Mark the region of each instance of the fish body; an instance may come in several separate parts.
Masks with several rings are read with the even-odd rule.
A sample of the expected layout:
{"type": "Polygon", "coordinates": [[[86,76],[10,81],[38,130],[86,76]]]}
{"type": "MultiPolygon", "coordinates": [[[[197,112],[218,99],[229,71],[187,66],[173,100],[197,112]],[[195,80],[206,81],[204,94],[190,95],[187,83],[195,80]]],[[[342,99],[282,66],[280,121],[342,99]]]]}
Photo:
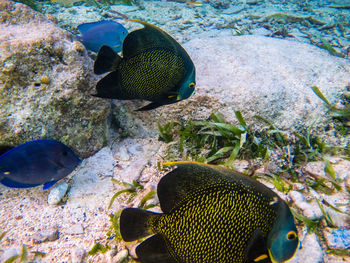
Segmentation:
{"type": "Polygon", "coordinates": [[[122,58],[107,46],[103,46],[100,50],[94,65],[94,73],[101,74],[111,71],[108,75],[101,79],[96,85],[97,97],[125,100],[140,99],[153,102],[138,110],[150,110],[166,104],[171,104],[187,98],[194,94],[195,90],[195,68],[191,59],[187,53],[178,42],[165,32],[153,25],[141,21],[131,20],[141,23],[145,26],[128,34],[123,43],[122,58]]]}
{"type": "Polygon", "coordinates": [[[215,263],[282,262],[291,258],[297,250],[299,243],[293,217],[286,203],[272,191],[257,181],[231,170],[221,167],[189,162],[174,163],[178,167],[166,175],[159,182],[157,192],[163,214],[151,212],[133,208],[124,209],[120,218],[120,230],[124,241],[132,241],[146,236],[153,235],[140,244],[135,250],[141,263],[215,263]]]}
{"type": "Polygon", "coordinates": [[[114,21],[105,20],[96,22],[89,23],[85,23],[78,26],[78,30],[80,31],[82,35],[78,36],[78,40],[82,42],[87,49],[97,53],[102,46],[106,45],[112,48],[117,53],[122,50],[122,45],[123,41],[128,33],[127,29],[121,24],[114,21]]]}
{"type": "Polygon", "coordinates": [[[46,189],[52,186],[56,182],[71,173],[81,161],[73,152],[71,149],[59,141],[42,139],[44,140],[36,140],[25,143],[11,149],[0,155],[0,183],[6,186],[14,188],[25,188],[32,187],[44,184],[43,188],[46,189]]]}

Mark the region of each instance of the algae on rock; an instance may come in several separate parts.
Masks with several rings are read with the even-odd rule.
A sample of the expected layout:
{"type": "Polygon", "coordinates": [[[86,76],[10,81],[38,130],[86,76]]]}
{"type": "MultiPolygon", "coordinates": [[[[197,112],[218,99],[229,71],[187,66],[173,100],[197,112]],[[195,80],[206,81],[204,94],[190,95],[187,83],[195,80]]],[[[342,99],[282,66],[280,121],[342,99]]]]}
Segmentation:
{"type": "Polygon", "coordinates": [[[96,80],[92,71],[92,61],[87,55],[86,51],[80,48],[79,44],[74,41],[70,33],[61,29],[44,16],[32,10],[27,6],[9,1],[2,1],[0,7],[0,64],[0,144],[17,145],[27,141],[42,138],[50,138],[59,140],[67,144],[81,157],[86,157],[94,153],[105,145],[108,136],[107,119],[110,109],[110,105],[108,101],[90,96],[96,80]]]}

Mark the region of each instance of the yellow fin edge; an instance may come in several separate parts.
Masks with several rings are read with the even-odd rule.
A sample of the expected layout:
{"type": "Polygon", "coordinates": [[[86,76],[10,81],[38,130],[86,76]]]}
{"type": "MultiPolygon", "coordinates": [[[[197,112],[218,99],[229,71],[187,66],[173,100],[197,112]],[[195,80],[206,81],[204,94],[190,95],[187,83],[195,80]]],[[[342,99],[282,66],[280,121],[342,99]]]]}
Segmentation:
{"type": "Polygon", "coordinates": [[[135,19],[131,19],[127,18],[122,20],[127,21],[129,21],[143,24],[145,26],[149,26],[157,29],[158,30],[164,31],[162,30],[156,26],[147,22],[135,19]]]}
{"type": "Polygon", "coordinates": [[[147,22],[135,19],[132,19],[126,18],[122,20],[127,21],[129,21],[143,24],[144,26],[148,26],[153,28],[159,31],[165,33],[168,37],[169,35],[169,34],[160,28],[154,25],[147,22]]]}
{"type": "Polygon", "coordinates": [[[267,258],[268,258],[268,255],[264,254],[263,254],[258,257],[254,259],[254,262],[258,262],[267,258]]]}
{"type": "Polygon", "coordinates": [[[140,20],[134,19],[133,19],[126,18],[122,20],[128,21],[137,22],[137,23],[146,24],[150,24],[146,22],[140,20]]]}
{"type": "Polygon", "coordinates": [[[217,166],[215,165],[204,163],[199,162],[195,161],[175,161],[173,162],[165,162],[161,164],[164,166],[174,166],[184,164],[195,164],[208,166],[213,167],[217,166]]]}

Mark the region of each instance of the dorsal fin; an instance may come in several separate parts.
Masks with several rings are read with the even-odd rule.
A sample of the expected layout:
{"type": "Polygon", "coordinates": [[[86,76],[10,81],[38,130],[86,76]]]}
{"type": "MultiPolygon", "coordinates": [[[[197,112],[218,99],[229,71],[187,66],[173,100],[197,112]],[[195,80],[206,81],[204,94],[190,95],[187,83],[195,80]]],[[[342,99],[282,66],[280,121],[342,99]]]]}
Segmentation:
{"type": "Polygon", "coordinates": [[[87,23],[84,23],[77,26],[77,29],[83,34],[90,29],[100,25],[107,24],[116,24],[116,22],[111,20],[104,20],[100,21],[87,23]]]}
{"type": "Polygon", "coordinates": [[[179,202],[201,188],[208,188],[208,187],[220,184],[230,183],[230,187],[237,187],[237,189],[244,191],[248,190],[248,188],[261,193],[268,198],[272,200],[277,197],[278,200],[280,200],[276,194],[264,185],[257,181],[236,171],[224,167],[196,162],[186,161],[182,161],[176,162],[163,163],[163,165],[177,166],[178,167],[163,177],[159,182],[157,192],[159,199],[161,208],[164,213],[168,213],[179,202]]]}
{"type": "Polygon", "coordinates": [[[168,165],[177,166],[177,168],[165,175],[160,181],[158,185],[157,192],[160,202],[161,209],[164,213],[168,213],[176,204],[190,195],[196,190],[223,182],[227,182],[227,176],[219,170],[213,169],[212,165],[208,165],[200,163],[192,162],[174,162],[170,163],[165,163],[162,165],[168,165]]]}
{"type": "Polygon", "coordinates": [[[49,189],[49,188],[55,184],[58,180],[52,180],[54,181],[50,181],[44,184],[43,186],[43,190],[49,189]]]}
{"type": "Polygon", "coordinates": [[[142,21],[130,19],[126,19],[127,21],[131,21],[140,23],[144,25],[144,27],[140,29],[133,31],[127,35],[123,43],[123,58],[127,59],[136,55],[144,50],[151,49],[159,47],[160,48],[164,48],[172,50],[176,53],[185,52],[179,43],[178,43],[168,34],[164,31],[157,27],[151,24],[142,21]]]}

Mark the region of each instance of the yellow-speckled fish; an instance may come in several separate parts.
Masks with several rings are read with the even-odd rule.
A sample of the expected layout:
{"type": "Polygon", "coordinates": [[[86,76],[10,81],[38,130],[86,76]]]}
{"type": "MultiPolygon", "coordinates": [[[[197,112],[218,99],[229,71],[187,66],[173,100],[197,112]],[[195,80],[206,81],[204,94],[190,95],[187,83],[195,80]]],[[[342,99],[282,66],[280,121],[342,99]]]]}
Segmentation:
{"type": "Polygon", "coordinates": [[[299,242],[293,217],[287,204],[272,191],[257,181],[232,170],[216,166],[190,162],[166,163],[178,167],[166,175],[159,182],[157,192],[163,214],[132,208],[123,209],[120,219],[120,230],[124,241],[132,241],[151,235],[135,249],[139,259],[143,263],[209,263],[282,262],[292,258],[298,247],[299,242]]]}
{"type": "Polygon", "coordinates": [[[179,43],[174,40],[170,35],[155,26],[142,21],[130,20],[141,23],[145,26],[141,29],[135,30],[127,35],[123,43],[122,58],[108,46],[104,46],[100,49],[96,60],[94,64],[94,72],[98,74],[113,71],[103,78],[97,83],[96,88],[98,97],[124,100],[141,99],[153,102],[138,110],[150,110],[166,104],[170,104],[187,98],[194,94],[195,90],[195,68],[193,63],[189,56],[179,43]]]}

